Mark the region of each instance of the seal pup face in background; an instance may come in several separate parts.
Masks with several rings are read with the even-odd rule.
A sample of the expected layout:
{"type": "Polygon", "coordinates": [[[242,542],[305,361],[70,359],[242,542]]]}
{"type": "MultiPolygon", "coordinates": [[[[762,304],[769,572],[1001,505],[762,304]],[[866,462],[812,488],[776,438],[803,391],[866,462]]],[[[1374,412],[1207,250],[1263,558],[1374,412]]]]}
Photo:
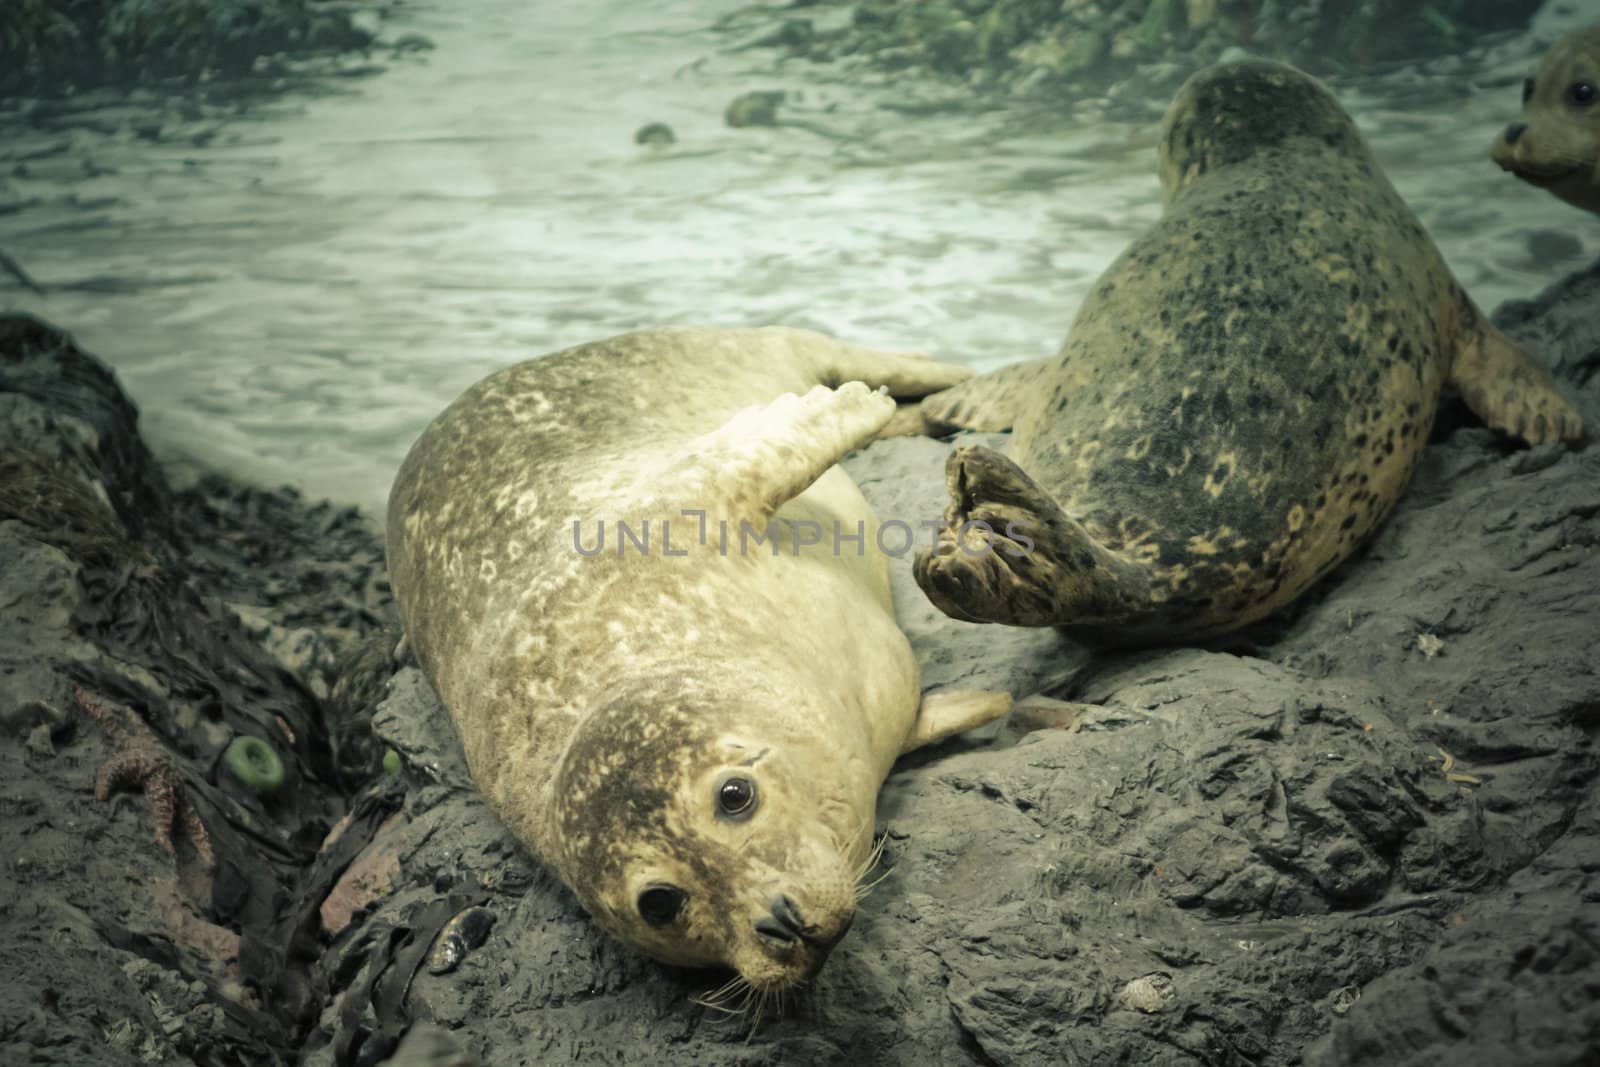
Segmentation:
{"type": "Polygon", "coordinates": [[[1159,162],[1162,185],[1168,203],[1200,177],[1228,165],[1242,162],[1294,140],[1313,139],[1350,156],[1365,157],[1368,153],[1356,127],[1334,97],[1314,78],[1291,66],[1267,61],[1251,60],[1210,67],[1194,74],[1180,89],[1165,115],[1159,146],[1159,162]]]}
{"type": "Polygon", "coordinates": [[[755,994],[776,993],[812,978],[853,921],[860,878],[868,866],[877,784],[866,766],[855,766],[806,736],[773,736],[770,722],[758,733],[739,729],[740,720],[769,720],[771,716],[741,714],[740,703],[797,699],[750,689],[736,696],[699,692],[691,680],[657,678],[586,716],[561,761],[549,816],[562,854],[550,858],[598,924],[609,933],[666,963],[733,969],[755,994]]]}
{"type": "Polygon", "coordinates": [[[1582,208],[1600,213],[1600,26],[1575,31],[1558,41],[1542,59],[1534,76],[1524,82],[1522,115],[1496,138],[1490,156],[1501,168],[1582,208]]]}

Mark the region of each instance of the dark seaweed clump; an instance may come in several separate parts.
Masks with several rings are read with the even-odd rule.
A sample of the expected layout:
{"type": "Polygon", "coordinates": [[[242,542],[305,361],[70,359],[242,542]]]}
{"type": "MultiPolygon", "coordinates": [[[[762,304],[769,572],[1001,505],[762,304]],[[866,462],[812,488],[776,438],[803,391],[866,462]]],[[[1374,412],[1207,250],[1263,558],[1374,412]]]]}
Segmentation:
{"type": "Polygon", "coordinates": [[[760,19],[748,8],[726,19],[728,29],[757,31],[753,42],[817,61],[856,60],[884,69],[921,69],[987,89],[1043,95],[1100,91],[1148,65],[1172,64],[1189,69],[1219,60],[1235,48],[1287,60],[1320,74],[1372,69],[1460,52],[1485,35],[1523,27],[1541,5],[1535,0],[1501,3],[1488,0],[1322,0],[1293,4],[1262,0],[862,0],[843,13],[838,6],[798,1],[784,9],[775,27],[760,24],[771,19],[771,8],[760,19]]]}
{"type": "Polygon", "coordinates": [[[304,504],[295,493],[240,486],[214,476],[176,487],[139,438],[136,411],[108,368],[57,329],[26,315],[0,315],[0,732],[0,852],[9,857],[0,900],[0,953],[12,975],[0,988],[0,1063],[253,1065],[289,1063],[320,1004],[306,977],[326,935],[318,908],[397,801],[397,778],[381,774],[383,752],[371,743],[365,662],[390,670],[389,598],[378,539],[352,509],[304,504]],[[231,754],[243,747],[261,773],[241,776],[231,754]]]}
{"type": "Polygon", "coordinates": [[[373,36],[352,20],[350,6],[318,0],[6,0],[0,7],[0,95],[63,95],[90,87],[172,80],[191,82],[248,75],[272,57],[323,54],[366,48],[373,36]]]}

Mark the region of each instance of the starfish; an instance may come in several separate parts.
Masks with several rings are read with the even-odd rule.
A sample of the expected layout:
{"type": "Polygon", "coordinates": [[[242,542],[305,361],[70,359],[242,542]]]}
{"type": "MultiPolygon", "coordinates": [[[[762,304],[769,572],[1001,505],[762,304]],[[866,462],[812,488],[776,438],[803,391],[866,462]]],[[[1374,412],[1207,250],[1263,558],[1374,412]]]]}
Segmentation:
{"type": "Polygon", "coordinates": [[[96,775],[95,794],[98,801],[106,801],[112,793],[127,787],[139,787],[150,801],[156,839],[169,853],[177,857],[172,831],[180,824],[208,870],[214,867],[215,860],[208,832],[181,788],[178,772],[165,748],[148,727],[127,709],[115,710],[75,685],[72,690],[78,703],[101,727],[115,747],[115,752],[101,767],[96,775]]]}

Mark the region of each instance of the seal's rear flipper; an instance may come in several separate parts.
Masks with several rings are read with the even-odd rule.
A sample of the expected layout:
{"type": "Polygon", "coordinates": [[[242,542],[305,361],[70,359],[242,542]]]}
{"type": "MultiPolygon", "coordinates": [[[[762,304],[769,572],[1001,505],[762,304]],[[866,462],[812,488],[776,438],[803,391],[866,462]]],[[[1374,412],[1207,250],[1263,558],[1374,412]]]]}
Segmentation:
{"type": "Polygon", "coordinates": [[[659,484],[658,497],[664,494],[684,508],[703,509],[718,519],[765,524],[783,504],[805,490],[846,454],[872,438],[893,416],[896,405],[890,396],[855,380],[835,389],[819,385],[802,395],[786,394],[767,404],[745,408],[719,429],[686,442],[681,459],[651,479],[659,484]]]}
{"type": "Polygon", "coordinates": [[[1149,569],[1099,544],[1020,468],[996,451],[978,446],[956,448],[947,463],[946,478],[952,501],[934,551],[920,554],[913,569],[916,580],[932,602],[949,616],[966,621],[1002,623],[1021,626],[1081,625],[1134,619],[1151,612],[1149,569]]]}
{"type": "Polygon", "coordinates": [[[1008,713],[1013,703],[1009,693],[977,690],[946,690],[924,694],[910,733],[899,748],[902,755],[915,749],[983,725],[1008,713]]]}
{"type": "Polygon", "coordinates": [[[879,440],[897,437],[926,435],[933,432],[927,424],[922,414],[919,403],[915,400],[899,403],[893,416],[877,433],[874,439],[879,440]]]}
{"type": "Polygon", "coordinates": [[[1055,360],[1033,360],[1012,365],[967,381],[926,398],[920,407],[929,433],[946,434],[961,429],[988,432],[1009,431],[1025,402],[1039,387],[1044,373],[1055,360]]]}
{"type": "Polygon", "coordinates": [[[1511,434],[1533,445],[1556,440],[1577,441],[1583,437],[1582,417],[1565,398],[1544,366],[1480,315],[1479,326],[1456,356],[1448,378],[1469,407],[1491,427],[1511,434]]]}

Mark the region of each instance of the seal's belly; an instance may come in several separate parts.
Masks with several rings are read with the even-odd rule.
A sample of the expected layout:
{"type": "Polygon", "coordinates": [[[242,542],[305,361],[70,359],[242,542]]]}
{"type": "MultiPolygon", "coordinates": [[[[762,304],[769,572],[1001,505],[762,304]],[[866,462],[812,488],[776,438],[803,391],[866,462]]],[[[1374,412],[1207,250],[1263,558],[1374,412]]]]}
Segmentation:
{"type": "Polygon", "coordinates": [[[877,543],[878,519],[854,482],[840,467],[833,467],[805,491],[778,509],[777,519],[787,527],[790,546],[816,535],[820,540],[802,549],[803,570],[809,572],[819,567],[838,572],[838,578],[858,586],[893,619],[887,560],[877,543]]]}

